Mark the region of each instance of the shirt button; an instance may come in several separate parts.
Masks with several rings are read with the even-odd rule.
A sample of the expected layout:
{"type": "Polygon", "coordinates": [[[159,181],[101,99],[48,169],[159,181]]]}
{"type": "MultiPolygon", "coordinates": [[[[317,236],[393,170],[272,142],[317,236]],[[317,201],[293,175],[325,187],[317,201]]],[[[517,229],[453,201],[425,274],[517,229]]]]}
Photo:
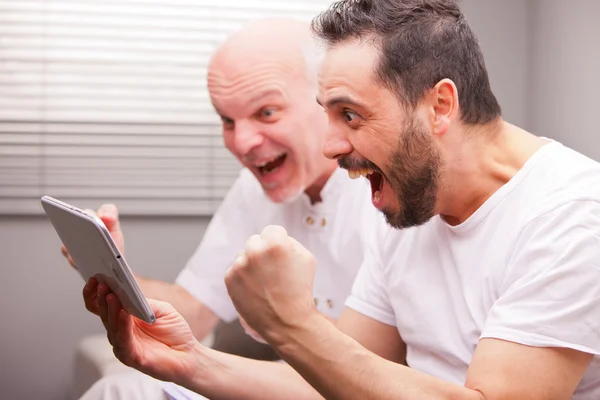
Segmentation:
{"type": "Polygon", "coordinates": [[[314,223],[315,222],[313,217],[309,216],[306,219],[306,221],[307,225],[312,226],[314,223]]]}
{"type": "Polygon", "coordinates": [[[324,227],[327,225],[327,222],[325,218],[324,217],[321,221],[321,226],[324,227]]]}
{"type": "Polygon", "coordinates": [[[315,307],[318,307],[318,303],[319,303],[317,298],[314,298],[314,303],[315,307]]]}
{"type": "Polygon", "coordinates": [[[330,310],[331,309],[332,309],[334,304],[332,300],[331,299],[327,299],[327,304],[330,310]]]}

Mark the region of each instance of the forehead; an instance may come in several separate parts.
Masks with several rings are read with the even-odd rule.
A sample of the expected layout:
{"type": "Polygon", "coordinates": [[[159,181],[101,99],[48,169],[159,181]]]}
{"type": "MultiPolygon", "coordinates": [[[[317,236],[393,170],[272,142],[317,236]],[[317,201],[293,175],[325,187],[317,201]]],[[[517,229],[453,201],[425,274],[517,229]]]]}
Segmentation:
{"type": "Polygon", "coordinates": [[[381,88],[381,85],[375,80],[374,75],[376,66],[379,59],[379,51],[374,44],[369,41],[352,40],[337,44],[328,49],[319,72],[319,95],[327,102],[327,97],[335,95],[360,95],[372,91],[376,88],[381,88]]]}
{"type": "Polygon", "coordinates": [[[290,101],[290,93],[294,91],[294,87],[305,80],[304,72],[302,66],[293,58],[282,55],[277,57],[257,59],[250,57],[243,59],[231,59],[231,57],[219,57],[212,62],[208,70],[207,83],[210,96],[213,103],[219,111],[246,113],[252,111],[263,102],[275,101],[282,102],[290,101]]]}

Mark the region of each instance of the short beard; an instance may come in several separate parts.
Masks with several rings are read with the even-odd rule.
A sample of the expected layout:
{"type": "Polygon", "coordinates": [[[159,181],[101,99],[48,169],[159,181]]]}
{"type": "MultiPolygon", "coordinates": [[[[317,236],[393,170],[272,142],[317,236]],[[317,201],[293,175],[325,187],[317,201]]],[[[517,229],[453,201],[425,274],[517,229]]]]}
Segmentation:
{"type": "Polygon", "coordinates": [[[394,152],[391,156],[389,182],[398,200],[399,208],[398,212],[383,211],[388,224],[393,227],[399,229],[422,225],[428,221],[435,215],[439,175],[442,162],[439,153],[434,146],[429,133],[413,118],[406,126],[400,136],[398,144],[394,152]]]}

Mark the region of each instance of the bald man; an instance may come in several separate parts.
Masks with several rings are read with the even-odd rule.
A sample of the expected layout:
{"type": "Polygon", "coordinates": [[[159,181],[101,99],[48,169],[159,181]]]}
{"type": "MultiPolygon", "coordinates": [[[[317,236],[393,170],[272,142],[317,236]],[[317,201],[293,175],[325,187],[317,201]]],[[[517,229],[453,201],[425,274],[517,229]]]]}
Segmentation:
{"type": "MultiPolygon", "coordinates": [[[[337,163],[322,156],[322,147],[328,123],[327,117],[315,100],[317,91],[316,72],[320,50],[313,41],[308,24],[292,20],[258,20],[245,26],[222,43],[212,58],[208,70],[208,87],[214,108],[221,118],[225,145],[241,162],[244,168],[211,221],[199,247],[173,284],[137,277],[146,297],[170,302],[183,315],[196,338],[201,339],[221,321],[230,322],[236,320],[238,316],[225,288],[224,277],[248,237],[261,231],[265,226],[274,224],[283,226],[316,256],[318,267],[313,291],[315,305],[320,312],[333,320],[339,317],[363,258],[363,225],[381,217],[370,203],[370,189],[361,181],[348,180],[347,173],[337,167],[337,163]]],[[[157,381],[135,372],[110,376],[99,381],[84,395],[83,399],[127,399],[202,398],[174,385],[157,381]]],[[[122,250],[123,244],[116,207],[108,205],[97,211],[103,220],[122,250]]]]}

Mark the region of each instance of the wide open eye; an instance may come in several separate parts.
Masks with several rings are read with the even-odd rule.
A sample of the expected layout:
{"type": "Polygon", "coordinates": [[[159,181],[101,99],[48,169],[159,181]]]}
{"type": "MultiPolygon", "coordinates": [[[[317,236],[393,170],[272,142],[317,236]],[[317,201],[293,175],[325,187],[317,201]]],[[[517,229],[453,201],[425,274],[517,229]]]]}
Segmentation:
{"type": "Polygon", "coordinates": [[[358,114],[350,110],[346,109],[345,109],[341,112],[341,116],[346,124],[351,127],[355,127],[359,121],[360,117],[358,114]]]}

